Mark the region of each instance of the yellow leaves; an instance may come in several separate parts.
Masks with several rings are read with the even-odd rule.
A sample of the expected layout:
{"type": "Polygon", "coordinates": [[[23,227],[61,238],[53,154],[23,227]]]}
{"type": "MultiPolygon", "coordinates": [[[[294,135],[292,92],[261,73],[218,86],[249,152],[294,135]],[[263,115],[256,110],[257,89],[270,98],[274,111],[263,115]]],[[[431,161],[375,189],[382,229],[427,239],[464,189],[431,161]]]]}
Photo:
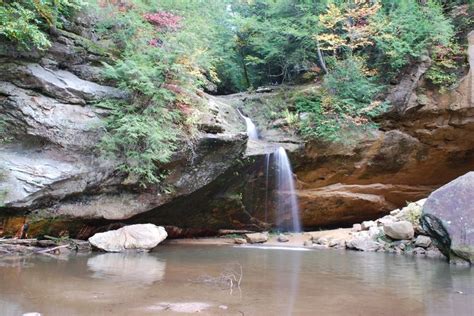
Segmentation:
{"type": "Polygon", "coordinates": [[[375,33],[375,29],[371,27],[369,20],[371,16],[375,15],[381,7],[378,1],[374,2],[367,0],[356,0],[352,5],[348,5],[341,10],[335,4],[329,4],[325,14],[319,15],[320,23],[325,29],[324,33],[317,35],[316,39],[322,42],[322,49],[335,51],[343,46],[350,48],[352,50],[374,44],[370,37],[375,33]]]}
{"type": "Polygon", "coordinates": [[[209,76],[212,82],[218,83],[221,82],[219,78],[218,74],[215,67],[213,66],[212,65],[209,69],[209,76]]]}
{"type": "Polygon", "coordinates": [[[346,41],[340,36],[336,34],[328,33],[316,35],[315,38],[321,42],[321,50],[327,50],[332,51],[346,44],[346,41]]]}
{"type": "Polygon", "coordinates": [[[344,20],[344,16],[341,11],[336,5],[332,3],[328,5],[328,8],[325,14],[319,15],[319,20],[321,24],[322,25],[326,28],[329,29],[333,29],[336,25],[337,24],[343,20],[344,20]]]}
{"type": "Polygon", "coordinates": [[[381,4],[377,2],[373,3],[372,1],[362,0],[358,1],[355,1],[355,7],[351,7],[347,9],[344,15],[347,18],[351,18],[355,20],[356,21],[364,20],[371,16],[375,15],[381,7],[381,4]]]}
{"type": "Polygon", "coordinates": [[[36,10],[40,15],[42,17],[45,19],[49,26],[53,26],[55,23],[54,18],[51,12],[49,11],[47,6],[43,5],[41,1],[39,0],[33,0],[33,3],[36,10]]]}

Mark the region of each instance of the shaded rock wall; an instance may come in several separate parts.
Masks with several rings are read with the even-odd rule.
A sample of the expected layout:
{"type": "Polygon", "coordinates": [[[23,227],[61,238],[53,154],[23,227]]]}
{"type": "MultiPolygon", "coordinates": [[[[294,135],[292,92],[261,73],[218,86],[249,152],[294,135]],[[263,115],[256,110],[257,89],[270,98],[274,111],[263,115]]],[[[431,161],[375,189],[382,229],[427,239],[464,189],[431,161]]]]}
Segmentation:
{"type": "Polygon", "coordinates": [[[4,131],[0,145],[1,195],[0,218],[1,229],[8,230],[8,224],[22,220],[1,220],[6,215],[28,214],[29,221],[41,223],[41,228],[52,217],[63,223],[62,229],[71,229],[75,234],[82,229],[76,223],[83,222],[84,227],[102,225],[115,221],[121,221],[169,202],[181,196],[188,195],[213,181],[228,170],[244,152],[246,140],[245,130],[235,109],[208,95],[194,96],[206,106],[197,114],[197,129],[193,146],[183,143],[170,164],[162,167],[169,170],[169,175],[164,182],[144,189],[135,181],[116,171],[116,166],[121,162],[103,158],[98,153],[97,146],[104,132],[103,118],[107,111],[93,106],[94,101],[106,98],[127,98],[126,94],[109,85],[105,85],[100,73],[100,62],[109,60],[109,56],[101,47],[100,39],[85,31],[91,25],[86,24],[70,28],[71,32],[63,31],[54,39],[52,47],[46,52],[16,50],[7,43],[0,43],[0,111],[4,131]]]}

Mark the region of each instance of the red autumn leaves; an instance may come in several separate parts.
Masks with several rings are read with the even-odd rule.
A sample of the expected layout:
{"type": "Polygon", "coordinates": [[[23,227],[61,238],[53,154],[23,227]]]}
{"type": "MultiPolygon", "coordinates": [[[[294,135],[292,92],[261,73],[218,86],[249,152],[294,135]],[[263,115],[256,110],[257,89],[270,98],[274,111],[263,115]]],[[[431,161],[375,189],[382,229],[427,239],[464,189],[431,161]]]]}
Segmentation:
{"type": "MultiPolygon", "coordinates": [[[[181,23],[182,17],[165,11],[159,11],[152,13],[147,13],[143,15],[144,19],[148,22],[155,26],[160,32],[167,31],[174,31],[178,30],[181,26],[180,21],[181,23]]],[[[149,46],[159,47],[163,44],[162,40],[158,38],[154,38],[149,41],[149,46]]]]}
{"type": "Polygon", "coordinates": [[[178,30],[181,26],[180,21],[181,23],[182,17],[165,11],[160,11],[153,13],[147,13],[143,16],[145,20],[154,25],[162,31],[169,30],[174,31],[178,30]]]}

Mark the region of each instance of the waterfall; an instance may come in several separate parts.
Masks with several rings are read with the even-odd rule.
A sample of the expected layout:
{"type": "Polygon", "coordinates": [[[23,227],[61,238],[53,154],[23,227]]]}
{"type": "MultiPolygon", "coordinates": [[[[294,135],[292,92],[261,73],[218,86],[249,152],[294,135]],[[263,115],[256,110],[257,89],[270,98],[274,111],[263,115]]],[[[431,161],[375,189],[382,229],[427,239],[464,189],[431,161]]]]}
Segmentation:
{"type": "Polygon", "coordinates": [[[237,110],[242,118],[243,118],[246,124],[248,138],[251,140],[258,140],[259,138],[257,129],[255,125],[251,119],[243,115],[240,111],[241,110],[237,110]]]}
{"type": "MultiPolygon", "coordinates": [[[[290,162],[285,150],[283,147],[279,147],[273,154],[266,154],[265,161],[265,222],[268,222],[268,206],[269,184],[269,173],[271,161],[271,155],[274,155],[276,178],[276,188],[277,196],[276,201],[277,215],[276,213],[277,224],[281,225],[285,220],[286,214],[288,214],[288,210],[291,211],[291,225],[287,225],[284,228],[288,229],[294,232],[301,232],[301,225],[299,217],[299,208],[295,188],[294,180],[290,162]]],[[[249,140],[258,140],[259,138],[257,128],[250,118],[246,117],[238,110],[241,117],[245,120],[249,140]]]]}
{"type": "Polygon", "coordinates": [[[265,222],[268,222],[268,201],[269,183],[269,177],[270,159],[271,155],[269,152],[267,155],[266,153],[265,166],[265,222]]]}
{"type": "Polygon", "coordinates": [[[301,232],[301,226],[299,216],[299,208],[295,188],[295,184],[290,162],[285,150],[283,147],[279,147],[275,152],[276,171],[277,201],[277,219],[280,224],[284,219],[285,214],[289,209],[291,212],[291,217],[292,225],[291,230],[295,232],[301,232]]]}

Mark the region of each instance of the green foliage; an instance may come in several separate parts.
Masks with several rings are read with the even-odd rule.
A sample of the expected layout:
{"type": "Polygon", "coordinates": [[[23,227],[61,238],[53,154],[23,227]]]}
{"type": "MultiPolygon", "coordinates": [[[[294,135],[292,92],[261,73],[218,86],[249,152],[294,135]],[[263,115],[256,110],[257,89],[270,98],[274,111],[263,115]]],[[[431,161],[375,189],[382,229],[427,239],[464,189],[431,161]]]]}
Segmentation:
{"type": "Polygon", "coordinates": [[[324,77],[323,87],[331,93],[335,98],[336,106],[341,108],[345,112],[350,115],[360,115],[364,110],[372,101],[376,94],[381,91],[381,86],[376,84],[373,79],[369,78],[365,75],[362,63],[354,59],[348,59],[337,63],[334,69],[324,77]]]}
{"type": "Polygon", "coordinates": [[[434,1],[428,1],[424,6],[413,0],[403,0],[395,2],[389,1],[391,5],[386,5],[378,14],[374,16],[371,22],[377,31],[374,37],[378,53],[373,55],[377,61],[384,77],[389,79],[397,74],[401,69],[420,56],[428,54],[428,50],[435,45],[448,45],[453,35],[453,28],[451,22],[443,13],[441,6],[434,1]]]}
{"type": "Polygon", "coordinates": [[[458,81],[458,76],[457,71],[460,67],[460,63],[464,60],[464,55],[459,45],[453,43],[448,46],[440,46],[435,48],[432,54],[432,64],[424,76],[434,84],[440,86],[443,90],[452,86],[458,81]]]}
{"type": "Polygon", "coordinates": [[[283,116],[286,122],[289,126],[296,126],[296,125],[298,121],[298,114],[293,112],[291,112],[287,109],[286,108],[283,112],[283,116]]]}
{"type": "Polygon", "coordinates": [[[48,1],[32,0],[10,1],[0,1],[0,36],[20,45],[23,48],[35,47],[39,49],[47,49],[51,44],[45,32],[49,27],[61,27],[60,18],[67,16],[74,10],[79,9],[84,3],[80,0],[60,0],[48,1]]]}
{"type": "MultiPolygon", "coordinates": [[[[242,2],[232,3],[232,9],[234,13],[231,22],[235,31],[234,51],[238,54],[238,58],[233,58],[240,63],[244,79],[245,87],[255,87],[269,83],[280,83],[293,79],[299,74],[316,67],[316,44],[312,36],[317,16],[311,13],[319,9],[322,4],[316,3],[281,0],[275,1],[253,1],[248,3],[242,2]]],[[[239,68],[237,63],[233,68],[239,68]]]]}
{"type": "MultiPolygon", "coordinates": [[[[127,101],[108,100],[100,102],[97,106],[109,109],[110,113],[106,119],[106,133],[100,146],[103,153],[120,158],[123,162],[118,169],[138,179],[142,185],[160,182],[165,174],[163,168],[185,137],[193,137],[185,134],[191,130],[192,110],[200,105],[192,96],[195,88],[208,83],[205,73],[211,73],[211,67],[202,43],[192,38],[196,21],[188,25],[187,22],[173,29],[159,28],[145,20],[146,13],[167,9],[170,4],[165,1],[157,8],[139,0],[132,9],[119,11],[115,7],[101,8],[101,13],[107,16],[98,26],[98,30],[103,37],[112,39],[120,50],[120,56],[113,65],[106,65],[105,75],[116,83],[119,88],[131,96],[127,101]]],[[[179,13],[187,14],[188,7],[176,4],[176,8],[184,11],[173,11],[177,18],[179,13]]],[[[156,17],[167,16],[166,14],[157,14],[156,17]]]]}
{"type": "Polygon", "coordinates": [[[26,9],[16,2],[11,4],[3,4],[0,8],[0,35],[12,41],[19,43],[21,46],[26,47],[32,45],[40,49],[48,48],[51,45],[47,37],[40,28],[37,16],[34,11],[26,9]]]}
{"type": "Polygon", "coordinates": [[[349,129],[362,129],[371,128],[376,126],[372,121],[372,119],[387,109],[387,104],[374,100],[376,96],[383,88],[381,85],[375,83],[373,79],[366,76],[360,62],[354,59],[348,59],[337,63],[335,67],[330,73],[325,76],[321,92],[315,95],[301,96],[296,99],[297,110],[305,115],[300,126],[300,130],[303,135],[309,138],[318,138],[326,140],[335,141],[342,140],[344,134],[349,129]]]}

